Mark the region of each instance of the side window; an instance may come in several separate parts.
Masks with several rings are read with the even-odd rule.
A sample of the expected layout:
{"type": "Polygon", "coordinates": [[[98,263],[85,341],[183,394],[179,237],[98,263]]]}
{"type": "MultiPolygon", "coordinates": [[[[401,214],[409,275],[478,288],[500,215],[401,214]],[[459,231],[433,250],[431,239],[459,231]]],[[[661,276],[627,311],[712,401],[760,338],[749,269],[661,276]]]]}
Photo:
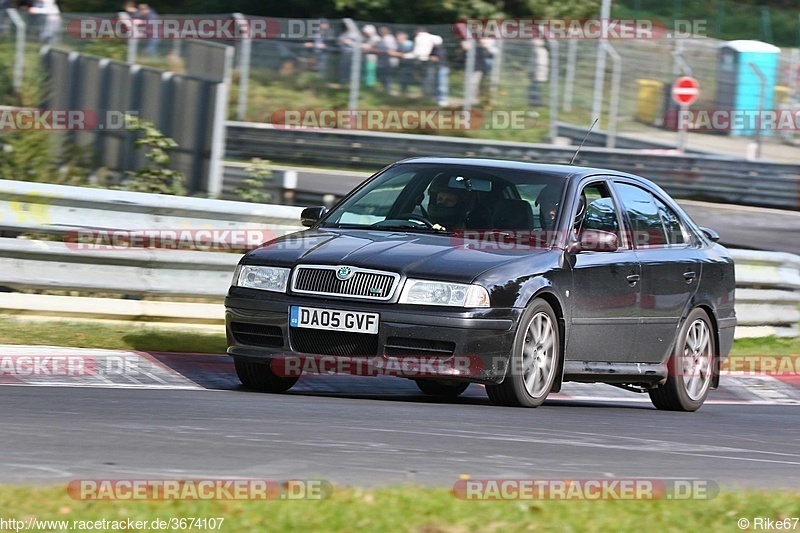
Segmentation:
{"type": "Polygon", "coordinates": [[[687,233],[677,214],[669,207],[657,198],[654,198],[667,234],[668,244],[673,245],[683,245],[688,243],[687,233]]]}
{"type": "Polygon", "coordinates": [[[606,185],[601,183],[595,183],[584,187],[582,193],[585,197],[586,203],[583,213],[575,222],[575,229],[579,233],[585,230],[601,230],[616,234],[621,246],[619,231],[618,213],[612,198],[606,185]]]}
{"type": "Polygon", "coordinates": [[[638,248],[645,248],[660,247],[669,244],[662,215],[652,195],[647,191],[635,186],[623,183],[617,183],[616,186],[620,194],[621,201],[630,219],[632,227],[632,240],[638,248]]]}

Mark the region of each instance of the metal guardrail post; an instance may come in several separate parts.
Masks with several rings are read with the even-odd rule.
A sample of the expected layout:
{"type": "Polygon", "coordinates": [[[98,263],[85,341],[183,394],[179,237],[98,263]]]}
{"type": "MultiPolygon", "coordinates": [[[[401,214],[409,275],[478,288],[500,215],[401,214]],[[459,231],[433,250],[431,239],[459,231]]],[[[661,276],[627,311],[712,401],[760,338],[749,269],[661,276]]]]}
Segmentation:
{"type": "Polygon", "coordinates": [[[233,16],[236,24],[241,26],[241,34],[245,36],[241,39],[239,47],[239,80],[238,89],[237,118],[245,121],[247,106],[252,46],[252,39],[250,35],[247,20],[243,14],[234,12],[233,16]]]}
{"type": "Polygon", "coordinates": [[[608,133],[606,143],[606,148],[615,148],[617,129],[617,119],[619,107],[619,101],[621,86],[621,56],[606,40],[603,45],[612,59],[613,63],[611,91],[609,110],[609,116],[608,133]]]}
{"type": "Polygon", "coordinates": [[[11,8],[6,10],[11,20],[15,27],[16,39],[14,71],[13,74],[13,89],[18,93],[21,91],[24,77],[24,70],[26,35],[27,25],[16,9],[11,8]]]}
{"type": "Polygon", "coordinates": [[[565,82],[564,93],[563,112],[569,112],[572,110],[573,93],[574,90],[578,39],[570,39],[568,43],[567,60],[565,82]]]}

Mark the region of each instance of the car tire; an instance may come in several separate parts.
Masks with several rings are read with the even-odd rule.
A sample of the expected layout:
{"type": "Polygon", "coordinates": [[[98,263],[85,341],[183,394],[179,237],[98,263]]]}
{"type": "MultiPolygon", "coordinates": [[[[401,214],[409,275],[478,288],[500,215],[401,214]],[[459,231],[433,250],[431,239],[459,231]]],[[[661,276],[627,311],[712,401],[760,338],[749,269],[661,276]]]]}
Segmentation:
{"type": "Polygon", "coordinates": [[[280,393],[288,391],[298,381],[299,377],[285,377],[276,375],[269,364],[253,362],[244,359],[236,358],[234,361],[236,372],[242,384],[249,388],[262,392],[273,393],[280,393]]]}
{"type": "Polygon", "coordinates": [[[665,383],[649,391],[650,399],[657,409],[663,410],[692,412],[700,408],[707,397],[713,380],[713,371],[716,354],[716,344],[710,319],[704,310],[696,308],[689,314],[681,327],[673,353],[668,362],[668,377],[665,383]]]}
{"type": "Polygon", "coordinates": [[[520,321],[505,377],[502,383],[495,385],[486,385],[486,391],[493,404],[503,406],[528,407],[537,407],[543,403],[555,384],[561,356],[561,342],[556,314],[548,303],[541,299],[536,299],[525,311],[520,321]]]}
{"type": "Polygon", "coordinates": [[[454,398],[463,393],[469,387],[469,382],[452,381],[431,379],[416,379],[415,381],[420,391],[427,395],[432,396],[454,398]]]}

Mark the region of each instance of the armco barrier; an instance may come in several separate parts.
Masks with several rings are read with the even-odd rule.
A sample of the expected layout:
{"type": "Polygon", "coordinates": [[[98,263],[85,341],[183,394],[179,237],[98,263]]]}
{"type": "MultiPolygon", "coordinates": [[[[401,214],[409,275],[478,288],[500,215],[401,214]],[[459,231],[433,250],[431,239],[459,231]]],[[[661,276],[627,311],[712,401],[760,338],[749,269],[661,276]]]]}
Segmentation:
{"type": "MultiPolygon", "coordinates": [[[[577,148],[542,144],[511,142],[492,142],[484,140],[438,136],[328,129],[294,129],[276,128],[270,124],[238,122],[227,122],[227,155],[229,159],[248,160],[255,156],[281,163],[375,171],[393,162],[410,157],[427,156],[481,157],[552,163],[569,163],[577,148]]],[[[655,154],[632,150],[584,147],[574,162],[578,165],[611,169],[639,174],[656,182],[671,194],[681,198],[692,198],[798,210],[800,206],[800,165],[755,161],[705,154],[655,154]]]]}
{"type": "MultiPolygon", "coordinates": [[[[151,297],[201,298],[222,301],[240,254],[182,250],[84,250],[63,242],[0,237],[0,285],[19,290],[74,290],[89,293],[124,294],[151,297]]],[[[17,232],[31,232],[60,235],[79,228],[131,230],[156,229],[250,228],[267,229],[276,233],[301,229],[299,221],[300,208],[147,194],[0,180],[0,228],[17,232]]],[[[731,250],[736,261],[738,336],[780,335],[797,336],[800,318],[800,256],[783,253],[731,250]]],[[[0,295],[0,312],[16,314],[53,314],[46,309],[57,310],[63,316],[85,316],[133,320],[180,321],[180,314],[185,314],[186,323],[221,324],[222,313],[214,313],[207,307],[200,311],[190,311],[188,307],[149,305],[130,302],[128,314],[120,300],[96,298],[97,308],[91,308],[84,298],[50,296],[48,301],[38,297],[27,300],[19,295],[0,295]]]]}

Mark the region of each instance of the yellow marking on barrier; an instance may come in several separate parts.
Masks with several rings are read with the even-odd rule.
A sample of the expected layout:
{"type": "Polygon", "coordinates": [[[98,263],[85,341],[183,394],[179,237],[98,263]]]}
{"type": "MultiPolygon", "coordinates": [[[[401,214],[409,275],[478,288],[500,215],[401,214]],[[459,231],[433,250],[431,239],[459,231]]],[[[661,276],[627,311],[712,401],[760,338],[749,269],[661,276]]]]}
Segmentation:
{"type": "Polygon", "coordinates": [[[11,211],[15,214],[17,223],[26,224],[32,222],[37,225],[47,225],[51,224],[50,209],[51,206],[49,202],[50,198],[34,194],[24,196],[27,201],[11,201],[10,204],[11,211]],[[44,201],[36,201],[39,197],[44,201]]]}

